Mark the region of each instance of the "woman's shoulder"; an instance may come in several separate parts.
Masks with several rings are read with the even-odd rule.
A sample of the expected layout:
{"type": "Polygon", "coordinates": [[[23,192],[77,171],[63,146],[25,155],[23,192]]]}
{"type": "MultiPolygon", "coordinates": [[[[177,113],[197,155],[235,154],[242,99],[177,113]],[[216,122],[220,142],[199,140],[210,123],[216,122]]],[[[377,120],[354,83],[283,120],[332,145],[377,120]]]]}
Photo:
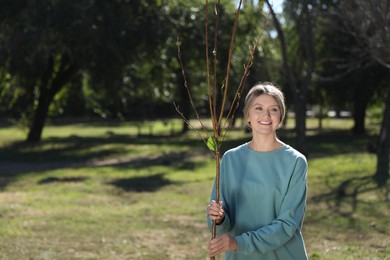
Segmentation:
{"type": "Polygon", "coordinates": [[[306,155],[304,155],[296,149],[291,146],[286,144],[284,147],[283,152],[283,157],[285,158],[286,162],[289,161],[293,164],[298,166],[307,167],[307,160],[305,156],[306,155]]]}
{"type": "Polygon", "coordinates": [[[288,145],[286,145],[285,152],[285,156],[288,157],[286,160],[287,165],[294,165],[292,166],[296,169],[300,169],[304,170],[301,172],[306,172],[308,167],[308,165],[306,157],[300,152],[294,148],[288,145]]]}
{"type": "Polygon", "coordinates": [[[247,147],[247,143],[246,143],[239,145],[233,148],[228,149],[226,152],[224,152],[223,156],[230,156],[236,154],[244,153],[247,147]]]}
{"type": "Polygon", "coordinates": [[[298,158],[303,160],[306,161],[306,157],[300,152],[298,150],[287,144],[285,144],[284,146],[285,150],[284,148],[285,151],[288,155],[298,159],[298,158]]]}

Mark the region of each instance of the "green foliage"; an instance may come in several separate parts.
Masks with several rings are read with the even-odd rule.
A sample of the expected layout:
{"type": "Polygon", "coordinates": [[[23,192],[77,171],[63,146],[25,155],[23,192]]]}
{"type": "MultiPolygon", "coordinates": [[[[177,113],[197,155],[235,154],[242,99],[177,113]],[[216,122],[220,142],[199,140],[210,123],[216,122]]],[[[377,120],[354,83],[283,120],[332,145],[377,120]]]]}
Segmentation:
{"type": "MultiPolygon", "coordinates": [[[[185,70],[193,98],[202,115],[209,115],[206,97],[205,36],[205,1],[164,0],[144,1],[67,1],[63,0],[25,1],[0,0],[1,7],[0,14],[0,112],[5,118],[23,119],[25,127],[31,125],[35,111],[44,101],[38,99],[43,96],[52,101],[48,108],[48,116],[53,118],[64,116],[97,116],[105,118],[139,119],[177,115],[172,104],[173,99],[183,108],[189,102],[183,88],[181,70],[177,58],[176,41],[180,40],[185,70]]],[[[368,107],[380,105],[386,85],[386,71],[376,65],[365,67],[371,61],[358,62],[357,58],[367,56],[363,45],[347,34],[337,13],[337,0],[310,1],[313,23],[317,65],[308,93],[309,105],[322,105],[328,108],[352,107],[354,103],[362,103],[361,98],[369,98],[368,107]],[[351,64],[359,69],[354,73],[348,73],[351,64]]],[[[282,69],[280,49],[269,18],[263,9],[264,1],[244,1],[235,43],[230,82],[231,89],[237,86],[249,49],[255,39],[261,40],[248,78],[246,88],[259,81],[275,81],[284,88],[289,104],[292,99],[292,93],[285,89],[286,84],[282,69]]],[[[303,1],[284,1],[284,12],[278,15],[281,19],[288,45],[288,55],[297,76],[301,74],[307,63],[300,63],[298,58],[305,58],[297,31],[299,10],[303,1]]],[[[223,77],[226,70],[226,59],[237,1],[222,1],[221,18],[219,29],[219,44],[216,85],[221,87],[224,83],[223,77]]],[[[214,3],[210,0],[210,34],[213,39],[214,18],[214,3]]]]}
{"type": "Polygon", "coordinates": [[[213,137],[209,137],[207,140],[207,147],[208,147],[210,151],[215,152],[217,149],[216,143],[214,138],[213,137]]]}
{"type": "MultiPolygon", "coordinates": [[[[139,56],[139,49],[143,50],[142,55],[148,54],[148,49],[153,50],[164,34],[157,29],[163,22],[158,14],[161,7],[158,2],[132,1],[119,1],[99,2],[86,0],[74,2],[45,0],[36,2],[22,2],[0,1],[2,7],[0,22],[0,65],[6,74],[23,89],[28,101],[24,110],[30,109],[35,106],[37,110],[34,120],[34,127],[38,126],[47,115],[45,111],[60,90],[75,80],[81,80],[80,76],[82,72],[90,76],[90,87],[94,88],[94,93],[101,97],[111,97],[105,99],[104,109],[117,111],[118,90],[121,86],[124,67],[139,56]]],[[[56,103],[60,102],[61,97],[56,97],[56,103]]],[[[59,109],[52,107],[52,112],[59,109]]]]}
{"type": "Polygon", "coordinates": [[[381,122],[383,119],[383,112],[385,109],[385,104],[383,103],[377,102],[379,103],[374,104],[369,108],[367,112],[367,116],[372,120],[376,121],[377,122],[381,122]]]}

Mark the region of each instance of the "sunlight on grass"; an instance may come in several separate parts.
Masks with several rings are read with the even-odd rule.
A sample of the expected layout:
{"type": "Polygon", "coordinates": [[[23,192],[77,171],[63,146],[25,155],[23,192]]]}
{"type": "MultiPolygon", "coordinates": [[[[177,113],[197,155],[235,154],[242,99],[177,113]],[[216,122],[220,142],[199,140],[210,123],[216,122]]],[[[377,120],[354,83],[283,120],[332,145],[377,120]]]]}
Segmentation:
{"type": "MultiPolygon", "coordinates": [[[[207,252],[206,247],[210,236],[205,219],[206,209],[215,173],[215,161],[196,133],[192,131],[185,135],[171,135],[171,126],[177,134],[181,126],[180,119],[172,122],[157,121],[153,126],[153,136],[147,136],[147,124],[143,123],[141,136],[136,123],[89,123],[53,124],[46,128],[42,143],[34,146],[21,143],[25,135],[12,127],[0,129],[0,189],[0,259],[206,259],[207,252]]],[[[390,209],[389,186],[379,189],[371,179],[375,171],[376,156],[365,151],[366,144],[376,139],[373,135],[354,137],[344,129],[351,127],[351,120],[327,120],[323,122],[327,128],[320,131],[315,129],[317,121],[309,118],[308,126],[312,128],[308,140],[310,148],[308,184],[308,203],[303,232],[310,259],[385,259],[390,253],[390,209]]],[[[241,128],[230,130],[223,148],[228,149],[248,140],[250,136],[241,128]]],[[[290,126],[280,131],[280,138],[288,143],[295,141],[290,126]]],[[[369,129],[369,133],[375,133],[378,129],[369,129]]]]}

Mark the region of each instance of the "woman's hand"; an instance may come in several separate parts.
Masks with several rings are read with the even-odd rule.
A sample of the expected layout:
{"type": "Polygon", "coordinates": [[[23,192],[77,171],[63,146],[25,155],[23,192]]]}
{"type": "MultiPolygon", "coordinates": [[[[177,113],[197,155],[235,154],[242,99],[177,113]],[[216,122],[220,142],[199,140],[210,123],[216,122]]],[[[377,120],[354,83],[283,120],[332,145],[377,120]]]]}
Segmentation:
{"type": "Polygon", "coordinates": [[[208,250],[209,252],[209,256],[212,257],[216,256],[226,251],[233,251],[233,252],[237,251],[238,247],[237,248],[237,243],[234,237],[232,237],[226,234],[225,234],[218,236],[213,239],[209,242],[208,250]]]}
{"type": "Polygon", "coordinates": [[[216,201],[212,200],[208,206],[208,214],[211,220],[215,220],[217,224],[219,224],[223,221],[224,217],[224,211],[222,207],[223,203],[222,201],[219,201],[219,203],[216,203],[216,201]]]}

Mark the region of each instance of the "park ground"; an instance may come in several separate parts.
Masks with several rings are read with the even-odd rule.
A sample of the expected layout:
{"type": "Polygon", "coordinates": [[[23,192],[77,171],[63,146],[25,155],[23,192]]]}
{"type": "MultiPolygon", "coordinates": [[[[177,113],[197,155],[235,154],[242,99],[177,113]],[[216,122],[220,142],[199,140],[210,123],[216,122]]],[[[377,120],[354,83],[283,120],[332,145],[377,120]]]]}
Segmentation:
{"type": "MultiPolygon", "coordinates": [[[[42,143],[35,145],[22,143],[27,133],[16,126],[0,126],[0,259],[207,259],[207,242],[211,238],[204,219],[215,171],[215,161],[195,131],[182,135],[177,134],[181,124],[173,121],[155,121],[147,125],[133,122],[97,122],[83,121],[48,125],[44,130],[42,143]]],[[[376,157],[366,149],[375,143],[379,126],[373,122],[368,122],[367,134],[356,136],[349,133],[353,122],[348,119],[326,119],[321,130],[317,129],[315,119],[308,122],[309,165],[308,180],[308,199],[303,231],[309,259],[390,259],[390,184],[378,188],[372,177],[375,172],[376,157]]],[[[233,129],[228,134],[222,148],[227,149],[249,140],[249,136],[241,129],[233,129]]],[[[278,133],[282,140],[294,146],[294,136],[291,125],[278,133]]]]}

